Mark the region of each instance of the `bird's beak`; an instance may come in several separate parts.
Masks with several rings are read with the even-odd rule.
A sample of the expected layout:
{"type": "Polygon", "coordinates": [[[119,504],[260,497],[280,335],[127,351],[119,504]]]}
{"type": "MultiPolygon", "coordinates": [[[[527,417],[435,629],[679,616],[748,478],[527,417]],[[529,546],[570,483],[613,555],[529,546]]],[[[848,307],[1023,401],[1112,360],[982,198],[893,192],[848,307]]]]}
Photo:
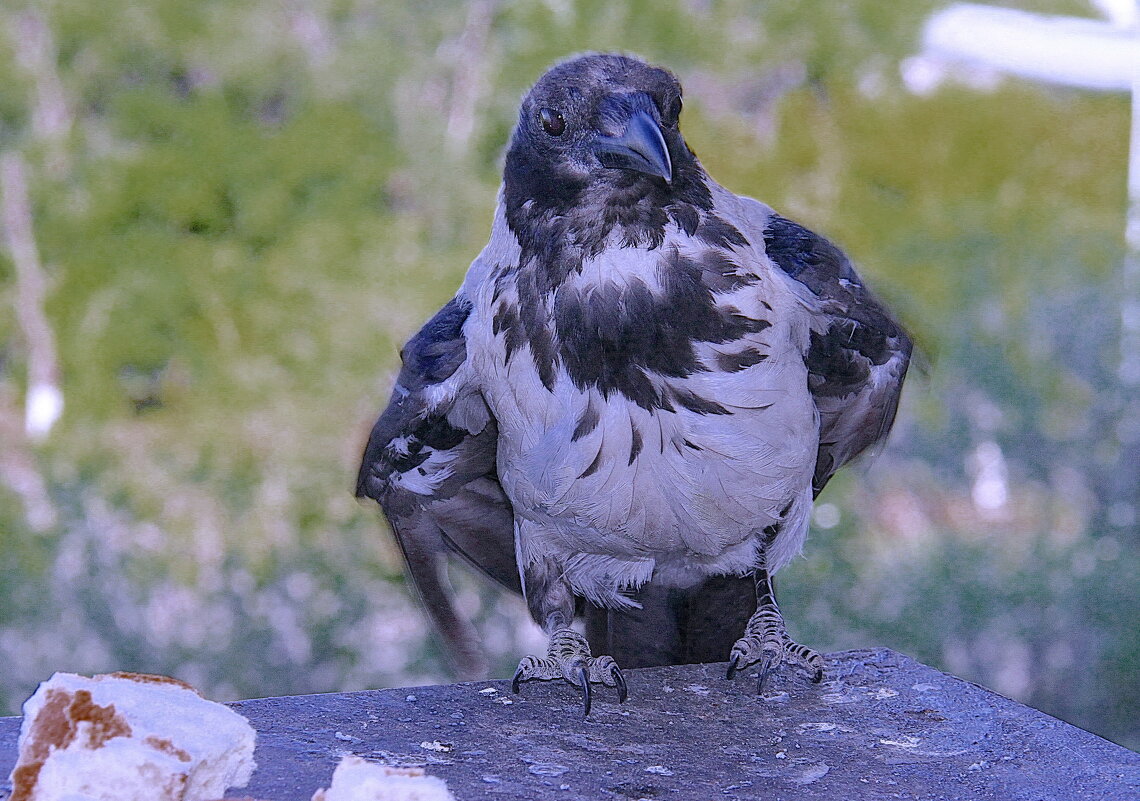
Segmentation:
{"type": "Polygon", "coordinates": [[[624,132],[618,136],[600,136],[595,140],[594,149],[602,165],[608,168],[628,169],[664,178],[667,183],[672,181],[672,165],[667,145],[657,122],[651,114],[643,110],[636,110],[630,115],[624,132]]]}

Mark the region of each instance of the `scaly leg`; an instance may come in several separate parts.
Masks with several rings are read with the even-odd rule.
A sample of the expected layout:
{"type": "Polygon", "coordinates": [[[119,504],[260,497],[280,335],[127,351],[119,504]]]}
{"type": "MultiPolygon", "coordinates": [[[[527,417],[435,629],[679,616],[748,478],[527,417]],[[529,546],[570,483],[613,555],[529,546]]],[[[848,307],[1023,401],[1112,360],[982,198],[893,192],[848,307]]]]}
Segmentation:
{"type": "Polygon", "coordinates": [[[573,619],[574,597],[567,582],[561,578],[561,568],[552,559],[524,568],[523,574],[525,595],[532,617],[539,623],[550,638],[546,658],[527,655],[521,660],[512,680],[512,691],[518,694],[521,681],[563,679],[581,689],[583,700],[583,715],[588,716],[592,703],[591,683],[600,683],[618,688],[620,703],[627,699],[627,687],[623,676],[615,661],[609,656],[594,657],[584,636],[569,627],[573,619]]]}
{"type": "Polygon", "coordinates": [[[822,680],[824,669],[824,658],[817,652],[793,641],[786,632],[783,620],[775,598],[772,581],[767,568],[766,551],[762,548],[759,553],[754,575],[757,602],[756,611],[746,624],[744,636],[737,640],[731,650],[727,678],[731,680],[739,669],[756,662],[760,662],[760,672],[757,688],[758,693],[762,691],[766,678],[781,666],[785,658],[790,658],[807,669],[814,684],[822,680]]]}

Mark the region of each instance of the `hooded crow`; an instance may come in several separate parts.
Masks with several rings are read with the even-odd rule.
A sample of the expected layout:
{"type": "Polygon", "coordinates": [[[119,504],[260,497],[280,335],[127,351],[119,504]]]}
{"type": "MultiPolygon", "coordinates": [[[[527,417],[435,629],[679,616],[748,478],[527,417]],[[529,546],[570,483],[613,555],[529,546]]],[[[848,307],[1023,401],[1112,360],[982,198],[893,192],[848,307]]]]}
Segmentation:
{"type": "Polygon", "coordinates": [[[526,95],[506,154],[504,178],[489,240],[454,297],[406,344],[395,391],[366,444],[356,494],[378,500],[403,551],[412,579],[457,659],[473,675],[482,665],[475,635],[455,607],[445,576],[446,554],[455,552],[525,598],[532,616],[550,637],[547,655],[523,657],[513,681],[562,678],[579,688],[588,714],[593,682],[627,690],[614,653],[628,666],[729,659],[728,675],[758,662],[761,681],[786,661],[820,681],[824,658],[788,637],[774,595],[771,576],[802,550],[813,501],[837,469],[888,435],[911,354],[911,342],[836,246],[757,201],[732,194],[709,177],[679,132],[682,88],[672,73],[624,55],[589,54],[553,66],[526,95]],[[578,614],[586,616],[586,638],[571,626],[578,614]]]}

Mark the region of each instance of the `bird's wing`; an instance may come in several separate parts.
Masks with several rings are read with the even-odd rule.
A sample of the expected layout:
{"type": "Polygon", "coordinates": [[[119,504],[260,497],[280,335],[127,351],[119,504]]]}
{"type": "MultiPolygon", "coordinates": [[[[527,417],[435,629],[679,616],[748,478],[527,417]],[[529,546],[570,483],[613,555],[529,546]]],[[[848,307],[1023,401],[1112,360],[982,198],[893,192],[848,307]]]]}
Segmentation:
{"type": "Polygon", "coordinates": [[[356,495],[378,500],[402,550],[415,587],[464,673],[476,675],[481,672],[482,655],[471,627],[457,612],[446,574],[446,554],[453,551],[508,588],[521,591],[514,555],[513,512],[496,475],[497,424],[471,379],[463,327],[471,311],[471,303],[459,295],[440,310],[406,345],[401,353],[403,365],[389,404],[372,429],[359,472],[356,495]]]}
{"type": "Polygon", "coordinates": [[[809,387],[820,414],[820,441],[812,487],[817,496],[835,472],[844,464],[885,438],[893,423],[912,350],[911,340],[886,309],[867,289],[842,251],[828,240],[779,215],[771,215],[763,229],[767,254],[783,271],[812,292],[811,305],[820,317],[812,331],[806,361],[809,373],[809,387]]]}

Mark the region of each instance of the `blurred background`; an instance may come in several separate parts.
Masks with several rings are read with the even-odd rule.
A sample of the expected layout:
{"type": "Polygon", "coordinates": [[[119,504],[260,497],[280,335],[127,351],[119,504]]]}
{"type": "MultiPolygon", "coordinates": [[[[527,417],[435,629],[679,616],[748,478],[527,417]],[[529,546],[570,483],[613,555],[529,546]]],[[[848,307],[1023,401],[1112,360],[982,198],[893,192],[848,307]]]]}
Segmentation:
{"type": "MultiPolygon", "coordinates": [[[[454,291],[489,230],[503,150],[521,95],[551,62],[586,48],[630,50],[676,71],[686,87],[685,135],[713,176],[734,191],[755,196],[840,243],[908,325],[922,349],[891,444],[871,462],[840,474],[820,499],[805,556],[778,577],[791,634],[821,650],[886,645],[1140,749],[1140,562],[1137,392],[1118,379],[1130,97],[975,75],[968,82],[934,80],[914,58],[935,0],[628,0],[429,0],[407,5],[387,0],[13,0],[0,7],[0,168],[4,236],[0,264],[0,714],[18,714],[19,704],[53,671],[135,670],[176,675],[220,699],[447,681],[450,669],[409,593],[377,509],[352,499],[355,470],[371,422],[388,397],[400,344],[454,291]]],[[[521,605],[456,570],[462,596],[502,677],[536,641],[521,605]]],[[[1006,6],[1095,18],[1096,8],[1079,0],[1027,0],[1006,6]]]]}

